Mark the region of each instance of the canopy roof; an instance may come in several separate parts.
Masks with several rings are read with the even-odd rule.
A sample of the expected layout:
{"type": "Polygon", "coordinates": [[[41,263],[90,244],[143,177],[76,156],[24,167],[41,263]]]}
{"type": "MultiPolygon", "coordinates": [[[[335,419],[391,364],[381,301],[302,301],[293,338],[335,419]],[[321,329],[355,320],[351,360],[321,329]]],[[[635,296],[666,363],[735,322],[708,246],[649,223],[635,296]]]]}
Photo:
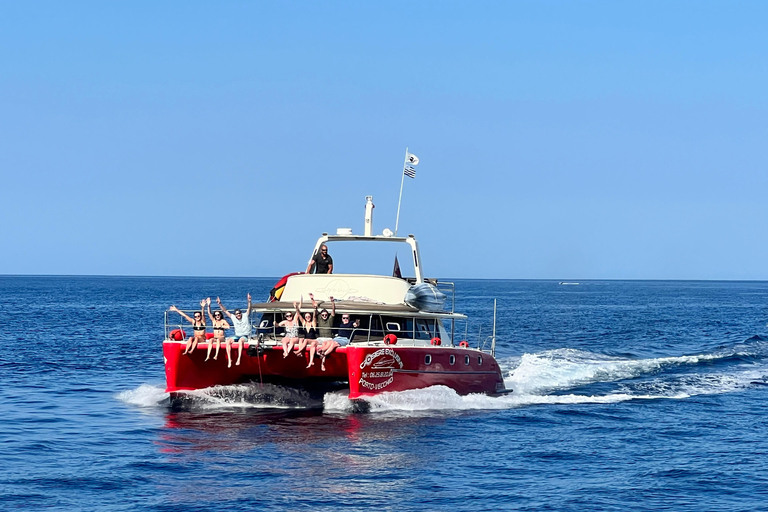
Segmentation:
{"type": "MultiPolygon", "coordinates": [[[[335,306],[337,313],[374,314],[413,316],[435,318],[446,318],[463,319],[467,316],[458,313],[442,312],[424,312],[405,304],[381,304],[368,302],[350,301],[336,301],[335,306]]],[[[281,313],[294,310],[294,306],[293,302],[277,301],[276,302],[260,303],[252,304],[252,311],[263,312],[279,312],[281,313]]],[[[333,308],[329,301],[318,302],[318,310],[326,309],[330,312],[333,308]]],[[[300,309],[305,312],[313,310],[311,302],[305,302],[300,305],[300,309]]]]}

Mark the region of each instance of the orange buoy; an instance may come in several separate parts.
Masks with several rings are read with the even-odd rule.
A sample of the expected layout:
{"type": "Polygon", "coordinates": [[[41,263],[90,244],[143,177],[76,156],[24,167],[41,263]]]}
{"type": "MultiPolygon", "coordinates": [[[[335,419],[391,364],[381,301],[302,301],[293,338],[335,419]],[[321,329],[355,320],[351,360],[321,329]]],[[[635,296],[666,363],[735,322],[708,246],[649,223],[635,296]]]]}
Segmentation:
{"type": "Polygon", "coordinates": [[[466,341],[461,341],[459,344],[460,347],[468,348],[469,347],[469,343],[466,341]]]}
{"type": "Polygon", "coordinates": [[[397,339],[396,335],[389,333],[391,334],[387,334],[384,338],[384,343],[388,345],[393,345],[397,343],[397,339]]]}
{"type": "Polygon", "coordinates": [[[441,340],[439,337],[435,337],[431,339],[431,345],[438,346],[442,345],[441,344],[441,340]]]}
{"type": "Polygon", "coordinates": [[[179,329],[175,329],[171,331],[170,330],[168,338],[171,340],[178,341],[184,340],[186,338],[186,334],[183,330],[179,329]]]}

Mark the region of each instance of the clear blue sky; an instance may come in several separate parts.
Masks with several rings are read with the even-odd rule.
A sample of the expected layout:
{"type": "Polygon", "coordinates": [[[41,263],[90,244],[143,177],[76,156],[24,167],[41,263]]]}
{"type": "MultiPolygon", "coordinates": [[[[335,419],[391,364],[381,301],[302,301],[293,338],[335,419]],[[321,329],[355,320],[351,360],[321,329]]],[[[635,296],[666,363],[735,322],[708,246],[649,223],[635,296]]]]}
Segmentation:
{"type": "MultiPolygon", "coordinates": [[[[375,196],[375,231],[394,226],[404,147],[421,157],[416,180],[406,179],[400,231],[419,236],[427,275],[442,277],[585,279],[768,279],[768,172],[768,2],[644,1],[377,2],[0,2],[0,236],[0,274],[74,274],[276,276],[303,269],[317,235],[344,225],[361,232],[365,194],[375,196]]],[[[350,260],[337,262],[337,271],[354,268],[350,260]]]]}

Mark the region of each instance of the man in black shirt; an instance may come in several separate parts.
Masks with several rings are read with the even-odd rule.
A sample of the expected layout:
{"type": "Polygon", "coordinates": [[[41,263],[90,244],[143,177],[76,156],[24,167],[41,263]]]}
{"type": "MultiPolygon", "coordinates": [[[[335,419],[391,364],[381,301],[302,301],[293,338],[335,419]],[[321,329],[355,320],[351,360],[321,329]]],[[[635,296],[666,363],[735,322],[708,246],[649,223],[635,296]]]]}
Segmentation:
{"type": "Polygon", "coordinates": [[[306,273],[310,273],[314,265],[315,268],[315,274],[332,274],[333,268],[333,262],[332,258],[328,253],[327,246],[324,244],[320,246],[320,251],[313,256],[308,265],[306,273]]]}

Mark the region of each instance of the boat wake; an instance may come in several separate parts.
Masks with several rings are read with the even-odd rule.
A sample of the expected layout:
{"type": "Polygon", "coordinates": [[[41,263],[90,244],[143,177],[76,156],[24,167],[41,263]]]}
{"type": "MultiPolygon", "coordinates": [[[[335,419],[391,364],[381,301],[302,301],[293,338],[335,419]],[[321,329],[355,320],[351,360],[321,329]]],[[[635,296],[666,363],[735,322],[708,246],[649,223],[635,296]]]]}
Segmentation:
{"type": "Polygon", "coordinates": [[[118,393],[117,398],[130,405],[148,408],[158,407],[191,410],[254,409],[321,409],[323,405],[322,397],[317,398],[304,391],[299,389],[269,384],[249,384],[218,386],[200,390],[182,392],[171,404],[170,394],[164,391],[164,387],[143,384],[137,388],[118,393]]]}
{"type": "MultiPolygon", "coordinates": [[[[644,359],[613,356],[566,348],[501,359],[499,363],[505,376],[505,386],[514,392],[501,396],[473,395],[461,396],[451,389],[443,386],[383,394],[366,398],[363,409],[375,413],[480,410],[504,409],[547,404],[594,404],[615,403],[634,400],[683,399],[695,396],[727,393],[768,384],[768,341],[758,336],[733,346],[718,348],[709,353],[644,359]]],[[[329,413],[347,413],[361,410],[360,403],[349,400],[345,391],[328,392],[318,399],[300,390],[273,385],[244,384],[187,392],[183,407],[202,410],[237,408],[288,409],[320,409],[329,413]]],[[[162,387],[143,384],[136,389],[121,392],[116,397],[128,404],[141,407],[169,407],[169,397],[162,387]]]]}

